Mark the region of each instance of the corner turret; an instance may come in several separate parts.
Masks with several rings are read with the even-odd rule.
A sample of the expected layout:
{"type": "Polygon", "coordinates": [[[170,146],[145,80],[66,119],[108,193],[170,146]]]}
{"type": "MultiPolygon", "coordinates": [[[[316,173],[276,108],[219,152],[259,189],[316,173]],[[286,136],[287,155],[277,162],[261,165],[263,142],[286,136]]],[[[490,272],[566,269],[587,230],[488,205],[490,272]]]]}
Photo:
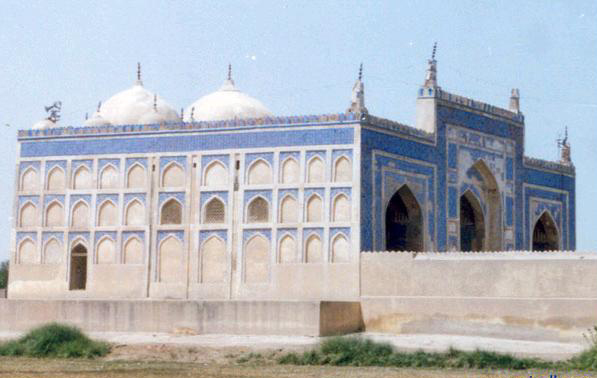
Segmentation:
{"type": "Polygon", "coordinates": [[[361,63],[359,70],[358,78],[355,83],[352,90],[351,106],[347,109],[347,113],[367,114],[369,112],[365,106],[364,93],[364,84],[362,80],[363,64],[361,63]]]}
{"type": "Polygon", "coordinates": [[[430,133],[436,133],[437,105],[437,99],[436,101],[437,92],[440,88],[437,84],[437,62],[435,58],[437,47],[437,43],[434,43],[431,59],[428,60],[428,67],[424,83],[419,89],[416,105],[416,120],[415,127],[430,133]]]}

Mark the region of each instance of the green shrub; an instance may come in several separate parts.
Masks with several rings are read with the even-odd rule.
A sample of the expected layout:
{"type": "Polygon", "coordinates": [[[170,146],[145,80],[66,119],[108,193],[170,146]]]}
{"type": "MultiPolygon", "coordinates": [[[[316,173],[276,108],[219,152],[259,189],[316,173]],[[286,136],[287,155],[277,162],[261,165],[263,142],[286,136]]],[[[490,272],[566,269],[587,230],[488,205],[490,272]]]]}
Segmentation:
{"type": "Polygon", "coordinates": [[[51,323],[32,330],[19,339],[0,344],[0,355],[9,356],[54,357],[63,358],[91,358],[105,355],[109,352],[110,348],[108,344],[91,340],[76,327],[68,326],[55,323],[51,323]]]}

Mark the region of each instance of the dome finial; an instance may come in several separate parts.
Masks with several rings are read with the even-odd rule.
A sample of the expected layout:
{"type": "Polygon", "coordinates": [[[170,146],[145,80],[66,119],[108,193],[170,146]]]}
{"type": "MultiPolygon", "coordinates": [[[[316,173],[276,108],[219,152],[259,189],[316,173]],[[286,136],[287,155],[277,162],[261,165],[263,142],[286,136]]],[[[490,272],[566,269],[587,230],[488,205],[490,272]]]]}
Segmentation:
{"type": "Polygon", "coordinates": [[[153,108],[156,113],[157,111],[157,94],[154,93],[153,104],[153,108]]]}
{"type": "Polygon", "coordinates": [[[424,87],[437,87],[437,62],[435,58],[437,49],[437,42],[434,42],[431,58],[428,62],[428,66],[427,73],[424,85],[424,87]]]}
{"type": "Polygon", "coordinates": [[[102,104],[101,100],[100,102],[99,100],[97,107],[97,113],[100,113],[101,108],[102,104]]]}
{"type": "Polygon", "coordinates": [[[138,85],[142,85],[141,74],[141,64],[139,61],[137,64],[137,79],[136,84],[138,85]]]}
{"type": "Polygon", "coordinates": [[[359,68],[358,80],[361,81],[362,79],[363,65],[362,61],[359,68]]]}
{"type": "Polygon", "coordinates": [[[437,42],[438,41],[434,42],[432,53],[431,60],[435,60],[436,51],[437,49],[437,42]]]}
{"type": "Polygon", "coordinates": [[[194,115],[195,107],[192,107],[190,112],[190,116],[191,122],[194,122],[194,115]]]}
{"type": "Polygon", "coordinates": [[[231,72],[232,68],[230,63],[229,62],[228,69],[228,75],[227,79],[230,80],[232,80],[231,72]]]}
{"type": "Polygon", "coordinates": [[[365,106],[364,91],[364,84],[362,80],[363,63],[360,63],[359,69],[358,78],[353,87],[352,93],[351,104],[347,111],[348,113],[361,114],[365,114],[369,112],[365,106]]]}

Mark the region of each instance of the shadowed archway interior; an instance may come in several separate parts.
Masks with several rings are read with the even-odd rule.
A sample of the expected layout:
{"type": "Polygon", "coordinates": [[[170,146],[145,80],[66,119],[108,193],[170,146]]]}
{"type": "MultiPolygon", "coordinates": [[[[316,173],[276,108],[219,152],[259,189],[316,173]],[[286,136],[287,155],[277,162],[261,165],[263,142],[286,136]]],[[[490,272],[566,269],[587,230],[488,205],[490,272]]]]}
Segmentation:
{"type": "Polygon", "coordinates": [[[485,238],[485,223],[483,213],[480,205],[477,199],[468,191],[460,197],[460,243],[462,251],[479,251],[483,250],[485,238]]]}
{"type": "Polygon", "coordinates": [[[386,214],[386,250],[393,251],[422,251],[423,247],[423,231],[422,214],[421,209],[414,195],[408,186],[404,185],[393,195],[387,207],[386,214]]]}
{"type": "Polygon", "coordinates": [[[69,290],[85,290],[86,286],[87,274],[87,250],[82,244],[78,244],[71,250],[71,260],[70,275],[69,290]]]}
{"type": "Polygon", "coordinates": [[[537,251],[551,251],[559,249],[559,234],[557,228],[553,219],[548,212],[544,212],[536,222],[533,231],[532,250],[537,251]]]}

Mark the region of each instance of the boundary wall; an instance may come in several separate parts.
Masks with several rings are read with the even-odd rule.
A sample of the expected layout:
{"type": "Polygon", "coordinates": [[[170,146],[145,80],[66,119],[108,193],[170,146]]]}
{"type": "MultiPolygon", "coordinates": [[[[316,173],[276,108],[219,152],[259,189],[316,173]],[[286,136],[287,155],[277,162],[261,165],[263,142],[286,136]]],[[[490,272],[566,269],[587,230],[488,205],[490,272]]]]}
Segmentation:
{"type": "Polygon", "coordinates": [[[363,252],[361,256],[361,303],[366,331],[379,332],[406,333],[450,334],[484,336],[531,340],[576,341],[583,339],[583,333],[597,324],[597,254],[576,252],[455,252],[449,253],[363,252]]]}

